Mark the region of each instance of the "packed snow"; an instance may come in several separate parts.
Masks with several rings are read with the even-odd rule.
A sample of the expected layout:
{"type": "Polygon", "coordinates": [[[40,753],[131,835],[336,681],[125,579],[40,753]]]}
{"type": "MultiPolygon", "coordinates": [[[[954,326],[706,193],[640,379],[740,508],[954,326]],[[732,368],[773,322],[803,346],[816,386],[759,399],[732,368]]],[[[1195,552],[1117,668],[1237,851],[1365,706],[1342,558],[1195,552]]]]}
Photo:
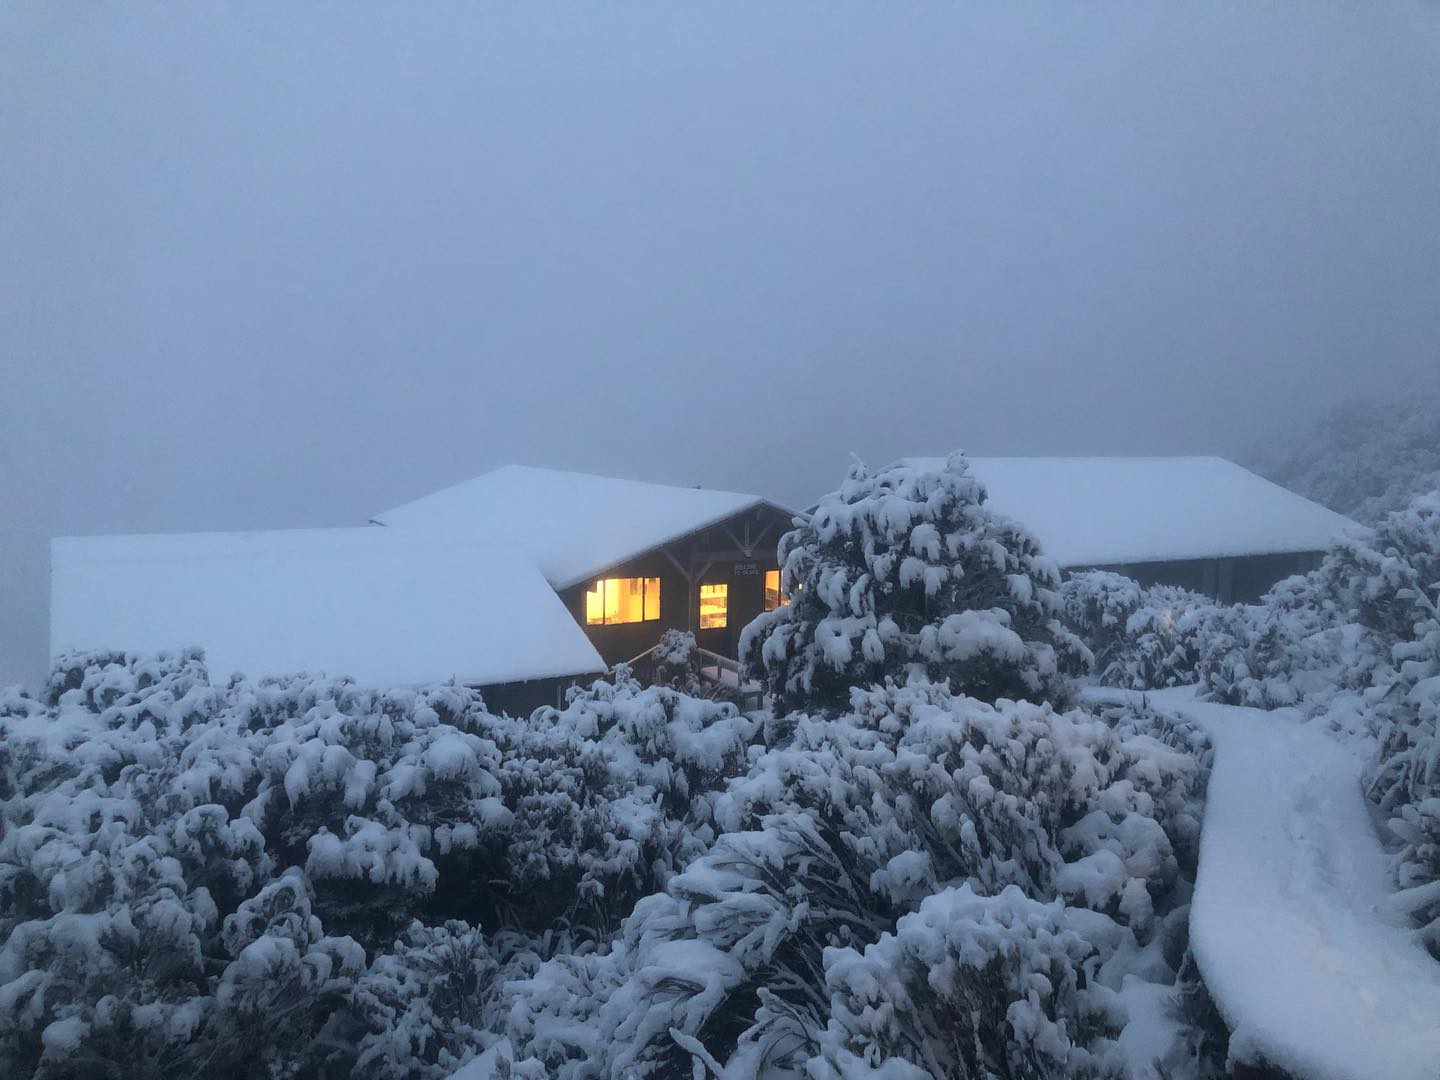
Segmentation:
{"type": "Polygon", "coordinates": [[[1390,867],[1361,788],[1361,758],[1320,724],[1302,722],[1296,714],[1197,701],[1191,688],[1150,693],[1149,703],[1191,719],[1207,730],[1215,747],[1190,922],[1192,948],[1209,991],[1231,1029],[1230,1054],[1235,1062],[1275,1064],[1306,1080],[1434,1080],[1440,1073],[1440,965],[1427,953],[1406,921],[1390,913],[1390,867]]]}
{"type": "Polygon", "coordinates": [[[512,464],[375,515],[375,522],[397,528],[447,532],[456,530],[506,538],[526,551],[556,589],[567,588],[653,548],[695,532],[741,512],[770,503],[758,495],[657,484],[512,464]]]}
{"type": "Polygon", "coordinates": [[[484,684],[601,672],[607,666],[552,588],[525,556],[465,537],[415,533],[365,526],[356,528],[230,533],[65,538],[52,541],[51,651],[118,649],[141,653],[200,645],[212,671],[256,675],[308,671],[352,676],[370,685],[410,685],[450,680],[484,684]]]}
{"type": "MultiPolygon", "coordinates": [[[[991,509],[1022,522],[1039,537],[1047,553],[1063,567],[1112,566],[1143,562],[1322,551],[1354,524],[1349,519],[1262,478],[1223,458],[1211,457],[970,457],[972,472],[989,490],[991,509]]],[[[914,458],[908,462],[933,470],[941,460],[914,458]]]]}

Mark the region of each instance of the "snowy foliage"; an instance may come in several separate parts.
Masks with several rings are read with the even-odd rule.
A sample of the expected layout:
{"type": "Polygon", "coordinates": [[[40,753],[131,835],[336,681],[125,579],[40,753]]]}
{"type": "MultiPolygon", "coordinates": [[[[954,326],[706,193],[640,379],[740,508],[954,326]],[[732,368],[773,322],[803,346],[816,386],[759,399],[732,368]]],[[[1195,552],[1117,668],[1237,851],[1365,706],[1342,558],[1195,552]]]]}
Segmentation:
{"type": "Polygon", "coordinates": [[[454,686],[376,693],[344,681],[299,679],[213,686],[197,654],[74,657],[59,665],[44,703],[9,691],[0,700],[0,1062],[6,1075],[188,1075],[204,1067],[228,1075],[313,1075],[330,1068],[362,1075],[421,1075],[420,1060],[440,1076],[474,1050],[470,1002],[493,966],[468,923],[501,929],[606,933],[709,838],[691,836],[686,815],[693,793],[740,766],[753,725],[730,707],[632,683],[604,684],[526,722],[489,715],[477,693],[454,686]]]}
{"type": "Polygon", "coordinates": [[[1158,585],[1148,587],[1117,573],[1099,570],[1078,572],[1067,578],[1061,590],[1066,622],[1094,654],[1093,672],[1101,685],[1140,690],[1165,688],[1195,682],[1197,658],[1215,617],[1214,604],[1207,597],[1176,586],[1158,585]]]}
{"type": "MultiPolygon", "coordinates": [[[[1004,700],[991,704],[921,680],[854,690],[845,708],[763,719],[662,687],[603,681],[525,719],[490,715],[477,693],[453,685],[385,692],[310,677],[213,685],[197,653],[153,657],[73,656],[59,667],[42,701],[9,691],[0,700],[0,1074],[21,1077],[446,1077],[470,1061],[486,1075],[521,1077],[693,1076],[856,1075],[855,1068],[945,1067],[941,1075],[1160,1075],[1125,1050],[1133,987],[1175,994],[1206,774],[1206,740],[1186,725],[1129,705],[1091,711],[1004,700]],[[965,1048],[944,1040],[946,1028],[967,1032],[965,1048]]],[[[1185,1038],[1175,1039],[1166,1066],[1187,1076],[1185,1038]]]]}
{"type": "Polygon", "coordinates": [[[664,631],[653,653],[653,669],[651,682],[698,696],[703,695],[704,687],[699,675],[699,655],[697,643],[693,633],[671,628],[664,631]]]}
{"type": "Polygon", "coordinates": [[[946,1076],[1124,1077],[1124,1062],[1111,1048],[1119,1031],[1111,993],[1095,979],[1123,936],[1106,920],[1056,902],[1041,903],[1012,885],[993,896],[977,895],[968,884],[933,895],[862,953],[852,948],[831,950],[826,957],[827,988],[833,1000],[833,1016],[822,1042],[821,1061],[811,1074],[822,1080],[855,1080],[883,1076],[909,1080],[946,1076]]]}
{"type": "Polygon", "coordinates": [[[482,931],[457,920],[430,927],[416,920],[395,943],[391,951],[379,954],[355,986],[352,998],[356,1018],[366,1026],[353,1071],[361,1075],[397,1080],[423,1076],[447,1077],[482,1045],[483,1034],[477,1025],[497,967],[482,931]]]}
{"type": "Polygon", "coordinates": [[[1403,509],[1415,496],[1440,489],[1440,385],[1409,387],[1404,399],[1353,403],[1340,407],[1317,423],[1308,435],[1298,440],[1287,436],[1284,443],[1256,454],[1255,470],[1286,487],[1363,522],[1378,523],[1387,513],[1403,509]]]}
{"type": "Polygon", "coordinates": [[[1434,615],[1434,596],[1440,581],[1440,495],[1427,495],[1381,522],[1375,529],[1344,538],[1332,547],[1316,570],[1278,582],[1260,603],[1224,609],[1211,622],[1199,661],[1199,674],[1211,696],[1226,703],[1273,707],[1307,703],[1312,709],[1341,707],[1370,718],[1390,707],[1396,679],[1400,677],[1398,647],[1413,647],[1434,615]]]}
{"type": "Polygon", "coordinates": [[[759,616],[741,635],[741,655],[775,697],[781,710],[845,707],[851,687],[919,677],[983,699],[1064,700],[1067,674],[1081,671],[1089,660],[1083,644],[1060,623],[1059,571],[1024,527],[987,510],[985,487],[971,475],[963,456],[954,453],[937,469],[898,464],[872,474],[857,462],[838,491],[823,498],[811,517],[782,538],[779,549],[784,589],[791,603],[759,616]]]}
{"type": "MultiPolygon", "coordinates": [[[[1042,904],[1083,909],[1107,956],[1125,957],[1108,970],[1079,968],[1115,989],[1128,972],[1170,984],[1183,947],[1185,867],[1194,867],[1205,741],[1190,728],[1124,708],[1104,717],[1025,704],[989,705],[931,685],[856,691],[852,712],[838,716],[797,715],[789,737],[752,755],[751,767],[713,800],[713,816],[722,833],[708,852],[637,906],[609,954],[562,955],[538,965],[513,986],[506,1035],[517,1059],[535,1061],[547,1076],[580,1077],[683,1075],[709,1061],[726,1076],[749,1077],[820,1064],[831,1023],[847,1009],[831,970],[849,950],[864,950],[937,891],[964,886],[985,897],[1013,887],[1042,904]]],[[[1073,1029],[1077,1045],[1111,1058],[1126,1014],[1112,994],[1104,994],[1106,1025],[1073,1029]]],[[[1016,1024],[987,1034],[992,1039],[1017,1043],[1016,1055],[1038,1054],[1051,1035],[1039,1026],[1016,1024]]],[[[1022,983],[1024,959],[998,947],[995,964],[1022,983]]]]}

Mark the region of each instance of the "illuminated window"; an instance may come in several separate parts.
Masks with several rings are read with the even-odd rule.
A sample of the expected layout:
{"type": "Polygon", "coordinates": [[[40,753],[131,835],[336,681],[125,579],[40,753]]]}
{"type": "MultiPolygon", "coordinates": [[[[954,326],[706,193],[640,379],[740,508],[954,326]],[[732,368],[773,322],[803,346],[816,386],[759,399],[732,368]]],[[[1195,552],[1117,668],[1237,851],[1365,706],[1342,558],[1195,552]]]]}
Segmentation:
{"type": "Polygon", "coordinates": [[[586,594],[586,625],[610,625],[659,620],[660,614],[660,578],[617,578],[597,580],[586,594]]]}
{"type": "Polygon", "coordinates": [[[727,624],[728,602],[728,584],[701,584],[700,589],[700,629],[710,629],[725,628],[727,624]]]}
{"type": "Polygon", "coordinates": [[[771,611],[788,602],[781,592],[781,572],[777,569],[764,571],[764,611],[771,611]]]}

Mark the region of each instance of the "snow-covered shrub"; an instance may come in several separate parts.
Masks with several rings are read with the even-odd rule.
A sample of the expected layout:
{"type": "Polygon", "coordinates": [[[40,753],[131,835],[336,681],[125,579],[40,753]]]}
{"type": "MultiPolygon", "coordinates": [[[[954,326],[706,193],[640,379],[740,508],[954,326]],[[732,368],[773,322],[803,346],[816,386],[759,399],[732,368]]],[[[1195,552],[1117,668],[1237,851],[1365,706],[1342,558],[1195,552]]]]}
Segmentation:
{"type": "Polygon", "coordinates": [[[1219,612],[1210,623],[1196,660],[1196,675],[1211,699],[1230,704],[1270,709],[1295,704],[1297,693],[1295,676],[1301,666],[1298,660],[1305,634],[1282,611],[1263,603],[1255,605],[1239,605],[1219,612]]]}
{"type": "Polygon", "coordinates": [[[1384,707],[1376,709],[1378,751],[1370,775],[1370,789],[1383,811],[1389,813],[1389,827],[1402,843],[1397,859],[1398,906],[1418,919],[1429,947],[1440,959],[1440,610],[1440,579],[1428,589],[1414,588],[1414,598],[1405,601],[1429,612],[1415,622],[1413,639],[1396,643],[1392,653],[1396,666],[1395,680],[1386,688],[1384,707]]]}
{"type": "MultiPolygon", "coordinates": [[[[238,910],[224,919],[220,940],[231,959],[215,984],[213,1018],[197,1044],[213,1046],[208,1062],[226,1066],[229,1076],[302,1076],[341,1067],[350,1055],[337,1039],[348,1033],[343,1009],[365,964],[365,952],[352,938],[326,936],[320,920],[313,914],[309,887],[301,871],[293,868],[241,904],[238,910]]],[[[107,1002],[103,998],[96,1012],[104,1013],[107,1002]]]]}
{"type": "Polygon", "coordinates": [[[704,689],[698,674],[699,662],[698,647],[693,633],[672,628],[664,631],[653,655],[654,665],[653,682],[696,696],[701,696],[704,689]]]}
{"type": "Polygon", "coordinates": [[[1440,640],[1435,641],[1423,666],[1427,673],[1408,694],[1404,703],[1406,714],[1388,720],[1381,749],[1371,775],[1371,789],[1382,809],[1390,814],[1389,826],[1402,845],[1397,857],[1398,908],[1415,917],[1432,952],[1440,959],[1440,640]]]}
{"type": "Polygon", "coordinates": [[[1216,609],[1206,622],[1195,666],[1202,686],[1210,698],[1230,704],[1269,708],[1293,706],[1307,699],[1328,701],[1337,691],[1358,691],[1370,685],[1388,665],[1389,646],[1381,633],[1361,621],[1357,610],[1340,599],[1340,593],[1351,589],[1349,578],[1355,542],[1346,540],[1330,552],[1316,571],[1281,580],[1257,603],[1216,609]]]}
{"type": "Polygon", "coordinates": [[[1345,614],[1389,640],[1410,641],[1418,636],[1421,626],[1435,615],[1434,597],[1440,586],[1440,490],[1417,497],[1406,507],[1384,517],[1370,533],[1361,533],[1341,539],[1331,550],[1316,573],[1318,587],[1330,609],[1345,614]]]}
{"type": "Polygon", "coordinates": [[[1098,971],[1114,952],[1120,937],[1103,921],[1058,902],[1037,902],[1012,884],[993,896],[979,895],[967,884],[929,896],[915,913],[902,917],[895,930],[862,950],[835,948],[825,953],[826,987],[832,998],[832,1016],[809,1074],[820,1080],[861,1080],[883,1076],[903,1080],[981,1077],[1125,1077],[1124,1062],[1112,1044],[1119,1031],[1108,992],[1095,982],[1098,971]]]}
{"type": "Polygon", "coordinates": [[[491,716],[475,692],[454,686],[375,692],[346,681],[305,678],[212,685],[198,653],[142,658],[103,654],[67,658],[49,682],[48,704],[7,690],[0,697],[0,1075],[194,1075],[210,1066],[225,1075],[418,1075],[424,1066],[439,1075],[474,1051],[490,961],[484,934],[565,931],[574,948],[605,934],[714,839],[707,798],[742,769],[755,724],[730,706],[628,682],[599,684],[528,720],[491,716]]]}
{"type": "Polygon", "coordinates": [[[1160,688],[1191,684],[1197,680],[1196,666],[1199,654],[1216,620],[1224,609],[1203,595],[1177,586],[1157,585],[1145,588],[1143,604],[1127,621],[1126,634],[1128,644],[1125,656],[1105,682],[1110,685],[1141,689],[1160,688]]]}
{"type": "Polygon", "coordinates": [[[1372,717],[1390,706],[1399,670],[1396,650],[1418,641],[1433,610],[1433,596],[1440,583],[1440,498],[1440,494],[1419,498],[1409,509],[1390,515],[1373,531],[1344,537],[1333,546],[1316,570],[1278,582],[1258,604],[1222,609],[1207,627],[1197,668],[1209,696],[1228,703],[1272,707],[1303,704],[1313,712],[1330,707],[1337,694],[1357,697],[1356,708],[1372,717]]]}
{"type": "Polygon", "coordinates": [[[481,930],[456,921],[430,927],[416,921],[408,927],[390,951],[377,957],[354,989],[355,1012],[368,1029],[360,1044],[353,1075],[389,1080],[421,1080],[446,1077],[482,1047],[482,1033],[478,1027],[485,997],[489,994],[496,966],[481,930]]]}
{"type": "Polygon", "coordinates": [[[872,474],[857,462],[838,491],[823,498],[811,517],[780,540],[783,588],[791,602],[758,617],[741,632],[740,653],[752,672],[764,681],[781,711],[845,707],[851,687],[921,677],[982,699],[1063,700],[1067,691],[1066,675],[1083,670],[1090,657],[1081,642],[1060,624],[1059,571],[1023,526],[988,511],[984,486],[972,476],[962,455],[952,454],[938,470],[900,463],[872,474]]]}
{"type": "Polygon", "coordinates": [[[1093,656],[1095,671],[1107,671],[1122,652],[1126,640],[1125,631],[1129,618],[1143,604],[1144,590],[1137,581],[1118,573],[1100,570],[1089,570],[1070,574],[1063,582],[1060,592],[1065,622],[1085,641],[1093,656]]]}
{"type": "MultiPolygon", "coordinates": [[[[966,888],[990,912],[1011,887],[1024,892],[1023,946],[1002,945],[973,971],[927,965],[936,1019],[992,975],[998,1002],[1045,967],[1061,992],[1021,1011],[983,1012],[973,1025],[1007,1024],[1007,1062],[1100,1061],[1130,1019],[1119,985],[1129,976],[1163,994],[1185,953],[1184,920],[1204,783],[1205,740],[1193,729],[1130,704],[1091,710],[963,696],[920,678],[853,688],[844,710],[794,711],[782,725],[741,716],[734,707],[621,678],[572,693],[566,706],[519,719],[488,714],[477,694],[454,685],[386,692],[310,677],[212,685],[199,655],[73,657],[54,675],[46,701],[0,692],[0,1076],[441,1077],[479,1054],[503,1077],[693,1076],[698,1069],[744,1079],[833,1066],[857,1045],[856,982],[830,973],[830,957],[849,956],[852,973],[887,932],[908,941],[928,896],[966,888]],[[1095,954],[1050,949],[1057,926],[1078,932],[1095,954]],[[1072,1046],[1053,1057],[1060,1024],[1072,1046]]],[[[912,1051],[883,1045],[897,1069],[912,1051]]]]}
{"type": "Polygon", "coordinates": [[[1204,596],[1176,586],[1158,585],[1144,588],[1130,578],[1110,571],[1084,571],[1068,576],[1061,589],[1066,621],[1094,654],[1093,670],[1099,684],[1141,690],[1183,685],[1196,681],[1196,661],[1216,613],[1215,604],[1204,596]]]}
{"type": "Polygon", "coordinates": [[[81,1076],[108,1060],[102,1075],[196,1072],[204,1062],[233,1075],[301,1075],[335,1055],[325,1032],[372,951],[386,945],[397,922],[432,907],[438,872],[433,859],[448,851],[503,848],[495,746],[473,730],[484,713],[477,696],[451,687],[378,694],[344,682],[303,679],[212,687],[197,653],[150,658],[72,657],[59,666],[49,686],[51,706],[12,697],[0,705],[4,832],[0,846],[0,1004],[9,1013],[3,1057],[18,1072],[81,1076]]]}
{"type": "Polygon", "coordinates": [[[635,900],[662,887],[668,874],[700,852],[711,837],[705,794],[744,768],[745,750],[755,730],[755,722],[739,714],[733,704],[695,698],[666,687],[645,687],[623,678],[614,683],[599,681],[572,696],[564,710],[540,709],[528,720],[490,719],[488,729],[502,750],[499,779],[509,817],[507,865],[499,884],[482,888],[502,908],[493,921],[532,929],[552,925],[559,919],[609,933],[628,913],[635,900]]]}
{"type": "Polygon", "coordinates": [[[700,1062],[713,1061],[745,1077],[799,1067],[818,1050],[831,1008],[823,977],[827,949],[864,948],[939,889],[965,884],[987,896],[1014,885],[1036,899],[1087,908],[1130,958],[1147,954],[1146,978],[1174,977],[1155,956],[1173,947],[1174,915],[1185,896],[1183,865],[1193,868],[1204,779],[1204,739],[1191,728],[1124,705],[1098,715],[1010,701],[992,705],[928,684],[855,691],[852,711],[838,716],[797,714],[788,741],[753,754],[749,770],[712,801],[718,840],[658,893],[639,901],[608,955],[565,955],[527,966],[511,986],[505,1033],[514,1047],[555,1076],[680,1076],[700,1062]]]}

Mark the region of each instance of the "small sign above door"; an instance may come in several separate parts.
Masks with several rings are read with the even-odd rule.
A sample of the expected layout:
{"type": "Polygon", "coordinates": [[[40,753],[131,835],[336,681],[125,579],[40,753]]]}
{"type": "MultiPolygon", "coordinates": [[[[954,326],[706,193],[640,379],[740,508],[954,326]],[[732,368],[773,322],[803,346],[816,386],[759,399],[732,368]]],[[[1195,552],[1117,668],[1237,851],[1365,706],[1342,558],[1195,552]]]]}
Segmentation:
{"type": "Polygon", "coordinates": [[[741,562],[734,564],[733,572],[735,576],[756,576],[758,573],[757,563],[753,562],[741,562]]]}

